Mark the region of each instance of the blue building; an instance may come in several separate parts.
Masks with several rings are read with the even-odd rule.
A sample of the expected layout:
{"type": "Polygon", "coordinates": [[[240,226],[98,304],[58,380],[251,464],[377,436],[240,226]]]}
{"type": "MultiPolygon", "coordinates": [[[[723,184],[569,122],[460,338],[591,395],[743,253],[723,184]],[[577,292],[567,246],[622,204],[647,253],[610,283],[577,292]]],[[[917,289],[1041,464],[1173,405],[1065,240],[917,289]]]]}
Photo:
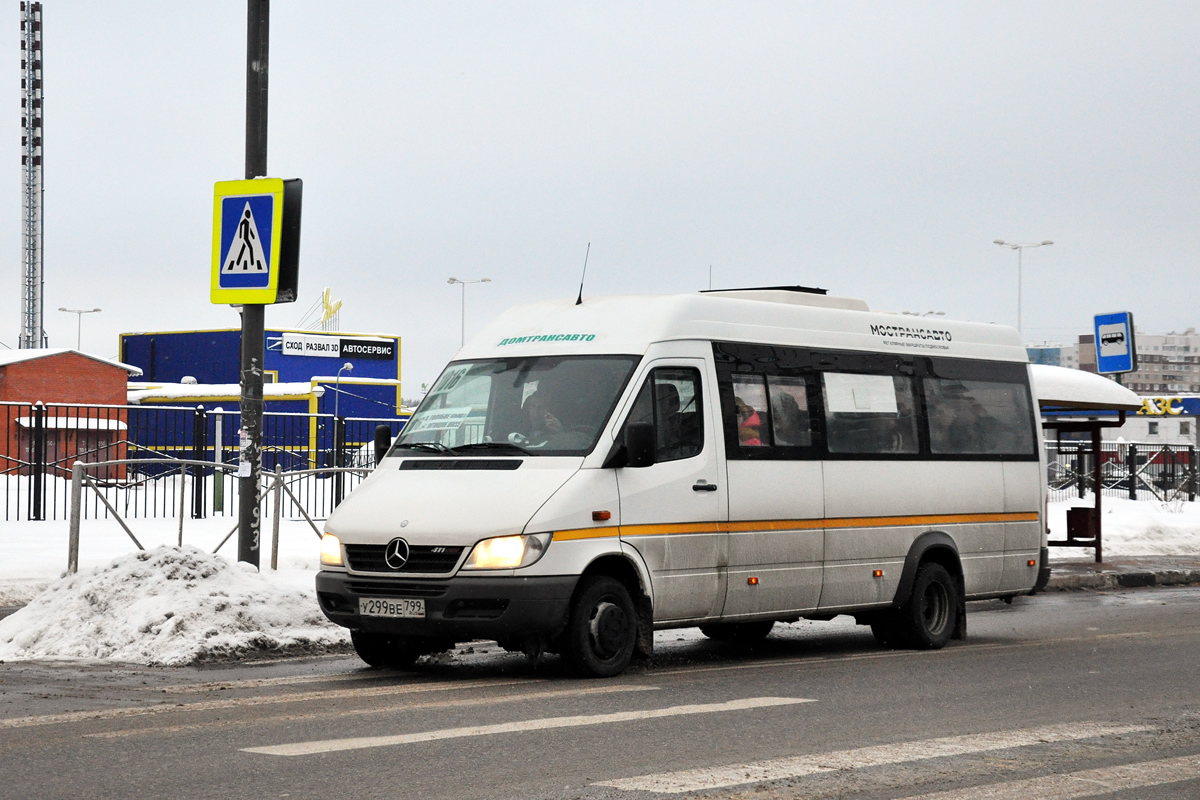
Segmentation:
{"type": "MultiPolygon", "coordinates": [[[[264,376],[264,399],[266,411],[336,414],[341,416],[381,419],[401,417],[400,340],[398,336],[269,328],[265,331],[264,376]]],[[[139,404],[220,404],[229,411],[237,407],[240,361],[240,329],[124,333],[119,336],[119,351],[124,362],[141,368],[143,381],[130,387],[139,404]]]]}

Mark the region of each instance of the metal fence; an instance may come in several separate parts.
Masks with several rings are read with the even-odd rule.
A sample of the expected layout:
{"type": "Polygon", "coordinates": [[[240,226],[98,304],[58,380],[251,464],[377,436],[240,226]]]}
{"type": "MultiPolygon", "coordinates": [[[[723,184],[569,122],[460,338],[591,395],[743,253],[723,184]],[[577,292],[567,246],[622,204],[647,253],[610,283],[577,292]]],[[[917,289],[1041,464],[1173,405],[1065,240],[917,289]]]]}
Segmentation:
{"type": "MultiPolygon", "coordinates": [[[[69,513],[71,468],[77,459],[90,463],[138,459],[138,463],[114,463],[92,475],[108,503],[93,495],[83,509],[85,517],[108,517],[108,504],[130,518],[237,516],[236,478],[224,470],[195,466],[182,470],[172,462],[186,460],[236,465],[241,451],[239,412],[185,407],[0,403],[0,521],[67,519],[69,513]]],[[[283,511],[284,516],[323,518],[363,479],[360,473],[312,471],[324,468],[370,466],[376,427],[385,424],[395,436],[406,420],[394,418],[336,418],[328,414],[264,413],[262,471],[295,473],[283,511]]]]}
{"type": "MultiPolygon", "coordinates": [[[[1196,446],[1181,445],[1113,442],[1101,442],[1100,455],[1100,470],[1103,496],[1169,502],[1195,501],[1199,489],[1196,446]]],[[[1049,494],[1052,501],[1061,501],[1091,493],[1094,488],[1095,464],[1090,442],[1047,441],[1046,445],[1049,494]]]]}
{"type": "MultiPolygon", "coordinates": [[[[140,463],[114,464],[89,473],[98,488],[81,510],[85,518],[110,517],[110,505],[126,518],[237,516],[237,479],[230,471],[196,466],[180,469],[176,462],[183,460],[236,465],[241,450],[239,412],[185,407],[0,403],[0,521],[67,519],[69,515],[71,466],[78,460],[90,463],[136,459],[140,463]]],[[[372,466],[375,427],[386,424],[394,437],[406,420],[394,418],[335,418],[328,414],[266,412],[263,421],[263,472],[292,473],[281,512],[285,518],[324,518],[362,479],[362,474],[326,468],[372,466]]],[[[1105,442],[1101,444],[1102,489],[1105,496],[1171,502],[1194,501],[1200,489],[1195,446],[1105,442]]],[[[1047,477],[1051,501],[1081,497],[1093,491],[1094,467],[1090,442],[1047,441],[1047,477]]]]}

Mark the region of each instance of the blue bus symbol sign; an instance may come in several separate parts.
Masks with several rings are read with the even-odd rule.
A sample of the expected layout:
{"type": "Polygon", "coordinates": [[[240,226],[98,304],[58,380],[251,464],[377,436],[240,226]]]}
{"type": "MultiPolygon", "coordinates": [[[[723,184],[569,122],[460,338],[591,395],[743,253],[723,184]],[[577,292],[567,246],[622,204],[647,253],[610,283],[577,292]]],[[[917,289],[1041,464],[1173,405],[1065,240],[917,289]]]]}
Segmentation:
{"type": "Polygon", "coordinates": [[[1102,374],[1128,373],[1136,370],[1137,366],[1133,318],[1130,312],[1095,315],[1095,341],[1097,357],[1097,371],[1102,374]]]}

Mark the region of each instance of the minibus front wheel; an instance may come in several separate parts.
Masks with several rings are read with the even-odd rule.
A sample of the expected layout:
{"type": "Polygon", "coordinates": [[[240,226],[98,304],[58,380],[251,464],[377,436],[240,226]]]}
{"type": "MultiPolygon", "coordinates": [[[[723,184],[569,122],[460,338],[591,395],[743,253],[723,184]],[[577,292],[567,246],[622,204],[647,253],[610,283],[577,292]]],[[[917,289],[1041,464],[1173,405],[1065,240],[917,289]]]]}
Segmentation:
{"type": "Polygon", "coordinates": [[[573,672],[584,677],[610,677],[620,674],[629,664],[637,641],[638,619],[632,598],[626,586],[617,579],[603,575],[590,575],[582,579],[572,601],[568,623],[561,640],[561,653],[573,672]]]}

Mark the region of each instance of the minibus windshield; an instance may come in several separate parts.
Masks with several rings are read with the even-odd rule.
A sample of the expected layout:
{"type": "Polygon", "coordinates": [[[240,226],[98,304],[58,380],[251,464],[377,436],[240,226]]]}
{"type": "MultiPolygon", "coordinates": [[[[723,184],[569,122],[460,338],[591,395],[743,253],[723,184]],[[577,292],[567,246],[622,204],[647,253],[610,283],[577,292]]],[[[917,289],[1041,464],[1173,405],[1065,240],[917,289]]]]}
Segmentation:
{"type": "Polygon", "coordinates": [[[640,357],[622,356],[583,356],[531,357],[452,362],[439,377],[387,455],[411,456],[418,452],[468,454],[584,455],[591,451],[640,357]]]}

